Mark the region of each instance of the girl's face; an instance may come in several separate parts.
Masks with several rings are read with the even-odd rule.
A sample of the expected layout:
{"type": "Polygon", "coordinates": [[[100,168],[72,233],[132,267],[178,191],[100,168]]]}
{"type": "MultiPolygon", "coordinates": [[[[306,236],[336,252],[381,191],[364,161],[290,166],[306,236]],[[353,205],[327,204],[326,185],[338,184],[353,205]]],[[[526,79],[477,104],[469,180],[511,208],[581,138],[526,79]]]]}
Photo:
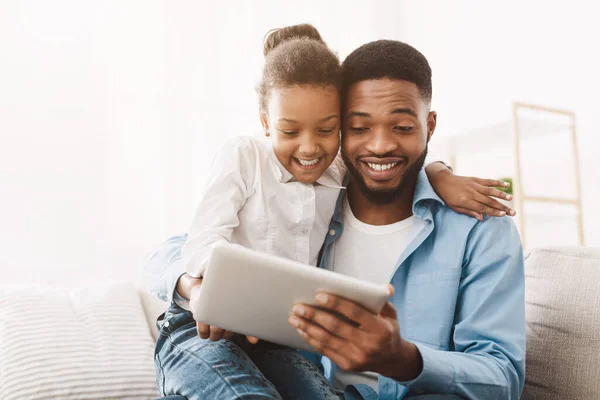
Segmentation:
{"type": "Polygon", "coordinates": [[[266,134],[271,137],[276,157],[281,163],[301,183],[314,183],[326,170],[338,154],[340,143],[340,101],[337,89],[333,86],[298,85],[284,88],[275,88],[271,90],[266,112],[261,113],[261,122],[266,134]]]}

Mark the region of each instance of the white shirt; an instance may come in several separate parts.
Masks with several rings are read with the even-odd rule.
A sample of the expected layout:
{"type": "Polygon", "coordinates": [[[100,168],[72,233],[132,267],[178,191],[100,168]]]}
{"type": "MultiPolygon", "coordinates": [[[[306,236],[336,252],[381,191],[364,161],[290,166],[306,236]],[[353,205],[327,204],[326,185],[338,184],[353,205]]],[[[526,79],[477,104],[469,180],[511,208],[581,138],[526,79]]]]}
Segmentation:
{"type": "MultiPolygon", "coordinates": [[[[385,284],[389,283],[395,271],[399,257],[426,225],[424,221],[413,216],[401,221],[389,225],[377,226],[365,224],[355,217],[345,196],[343,206],[343,233],[334,244],[334,252],[333,267],[334,271],[379,284],[385,284]]],[[[332,372],[334,385],[338,389],[343,390],[347,385],[356,384],[368,384],[378,391],[378,375],[372,372],[352,373],[335,367],[332,372]]]]}
{"type": "Polygon", "coordinates": [[[220,242],[227,242],[312,265],[316,265],[320,249],[325,239],[345,173],[343,162],[339,156],[314,185],[297,182],[291,173],[276,159],[270,139],[245,136],[235,138],[227,142],[222,151],[217,154],[211,168],[209,181],[203,197],[198,207],[189,232],[188,239],[182,250],[182,259],[188,274],[197,277],[202,275],[209,262],[214,245],[220,242]]]}

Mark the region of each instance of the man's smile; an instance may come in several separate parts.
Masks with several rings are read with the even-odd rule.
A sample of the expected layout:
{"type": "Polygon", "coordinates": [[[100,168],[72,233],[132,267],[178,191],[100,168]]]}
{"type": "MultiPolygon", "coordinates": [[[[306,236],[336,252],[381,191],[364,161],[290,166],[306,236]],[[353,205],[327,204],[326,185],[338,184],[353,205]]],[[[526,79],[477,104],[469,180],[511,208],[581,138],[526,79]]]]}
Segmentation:
{"type": "Polygon", "coordinates": [[[400,157],[388,157],[384,158],[372,157],[364,157],[359,160],[360,168],[366,176],[367,175],[371,180],[378,181],[387,181],[399,176],[399,173],[405,164],[405,159],[400,157]]]}

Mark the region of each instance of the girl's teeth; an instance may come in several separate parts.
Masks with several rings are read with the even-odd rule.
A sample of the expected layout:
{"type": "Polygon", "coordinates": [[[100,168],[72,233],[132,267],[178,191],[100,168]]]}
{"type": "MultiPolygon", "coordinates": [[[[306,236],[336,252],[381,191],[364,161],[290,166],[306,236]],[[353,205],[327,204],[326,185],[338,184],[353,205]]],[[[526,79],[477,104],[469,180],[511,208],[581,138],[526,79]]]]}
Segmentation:
{"type": "Polygon", "coordinates": [[[318,159],[308,160],[297,159],[301,165],[306,166],[313,166],[318,163],[319,159],[320,158],[316,158],[318,159]]]}
{"type": "Polygon", "coordinates": [[[385,164],[380,164],[368,163],[369,167],[374,170],[379,171],[383,171],[387,170],[391,168],[397,164],[397,162],[393,162],[395,163],[385,164]]]}

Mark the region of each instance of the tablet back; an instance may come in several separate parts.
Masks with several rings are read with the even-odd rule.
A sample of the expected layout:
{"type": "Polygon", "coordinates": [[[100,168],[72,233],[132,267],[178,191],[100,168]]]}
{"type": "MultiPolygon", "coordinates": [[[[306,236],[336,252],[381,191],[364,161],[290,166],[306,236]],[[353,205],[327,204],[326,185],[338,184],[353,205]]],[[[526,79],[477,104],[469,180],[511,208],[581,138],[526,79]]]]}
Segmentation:
{"type": "Polygon", "coordinates": [[[288,322],[293,305],[297,303],[316,305],[315,296],[317,292],[322,291],[338,295],[353,301],[374,312],[380,312],[388,296],[386,286],[363,281],[330,271],[306,265],[283,258],[258,252],[236,245],[221,245],[216,247],[205,274],[198,299],[192,306],[195,320],[241,334],[255,336],[260,339],[295,348],[314,351],[288,322]]]}

